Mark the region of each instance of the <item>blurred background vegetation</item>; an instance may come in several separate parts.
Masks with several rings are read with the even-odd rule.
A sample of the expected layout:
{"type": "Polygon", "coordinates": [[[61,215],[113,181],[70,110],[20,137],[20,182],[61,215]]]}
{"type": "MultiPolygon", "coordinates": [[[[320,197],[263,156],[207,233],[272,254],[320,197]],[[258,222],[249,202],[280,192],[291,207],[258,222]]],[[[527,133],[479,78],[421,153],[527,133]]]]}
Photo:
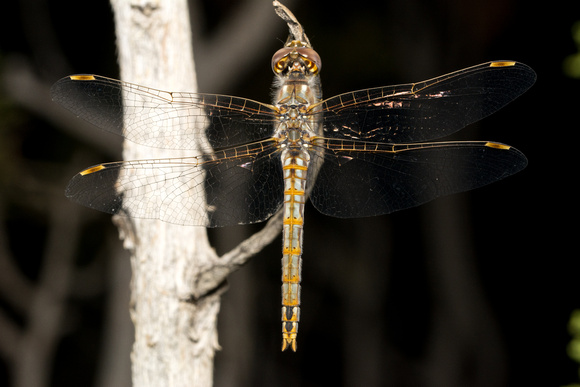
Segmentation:
{"type": "MultiPolygon", "coordinates": [[[[342,2],[293,0],[284,2],[298,17],[323,61],[322,79],[325,96],[363,88],[422,80],[490,60],[511,59],[531,65],[539,76],[534,88],[499,112],[460,132],[460,138],[498,141],[515,146],[527,155],[530,164],[523,172],[482,189],[437,200],[421,207],[375,218],[342,220],[325,217],[308,205],[306,212],[302,319],[297,353],[280,353],[280,243],[274,243],[232,276],[219,318],[221,347],[216,360],[216,386],[465,386],[564,385],[578,382],[578,365],[568,355],[570,315],[580,304],[578,288],[577,208],[575,140],[580,102],[577,64],[580,3],[559,1],[538,4],[514,0],[427,0],[342,2]]],[[[132,335],[128,312],[129,264],[110,217],[69,203],[62,194],[69,178],[87,165],[120,159],[121,140],[80,122],[49,101],[49,85],[71,73],[93,73],[118,78],[113,17],[107,1],[17,0],[3,3],[0,44],[0,385],[18,386],[23,374],[35,372],[38,386],[108,386],[129,384],[129,354],[132,335]]],[[[199,91],[237,95],[263,101],[270,100],[270,57],[287,37],[286,25],[275,16],[269,1],[191,0],[199,91]]],[[[217,252],[224,252],[258,229],[260,225],[210,230],[217,252]]]]}

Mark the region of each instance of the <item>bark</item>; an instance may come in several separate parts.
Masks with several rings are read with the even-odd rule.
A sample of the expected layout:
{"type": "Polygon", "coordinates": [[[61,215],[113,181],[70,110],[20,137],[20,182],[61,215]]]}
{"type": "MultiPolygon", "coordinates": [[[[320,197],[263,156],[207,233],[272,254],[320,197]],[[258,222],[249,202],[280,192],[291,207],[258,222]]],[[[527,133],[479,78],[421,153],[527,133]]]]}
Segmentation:
{"type": "MultiPolygon", "coordinates": [[[[214,352],[218,348],[216,322],[220,304],[219,292],[212,292],[224,279],[215,279],[200,285],[194,280],[202,267],[212,266],[208,262],[215,258],[204,228],[176,226],[159,221],[118,218],[126,246],[132,253],[132,319],[135,325],[135,341],[132,353],[132,377],[134,386],[212,386],[214,352]]],[[[115,17],[121,79],[166,90],[196,91],[197,85],[193,59],[188,9],[186,0],[161,2],[147,1],[112,0],[115,17]]],[[[178,152],[143,147],[127,142],[124,147],[124,159],[178,157],[178,152]]]]}
{"type": "MultiPolygon", "coordinates": [[[[217,256],[208,241],[206,229],[202,227],[185,227],[148,219],[116,218],[126,248],[131,251],[132,281],[131,313],[135,328],[135,342],[132,353],[132,377],[134,386],[190,386],[203,387],[212,385],[214,353],[219,347],[217,339],[217,317],[226,276],[241,265],[280,233],[281,218],[275,215],[264,229],[222,257],[217,256]]],[[[165,90],[196,92],[197,86],[191,40],[191,30],[186,0],[165,1],[112,0],[115,18],[121,78],[127,81],[165,90]]],[[[136,159],[191,156],[183,152],[143,147],[127,141],[124,145],[124,160],[136,159]]],[[[201,194],[198,200],[206,200],[201,194]]]]}

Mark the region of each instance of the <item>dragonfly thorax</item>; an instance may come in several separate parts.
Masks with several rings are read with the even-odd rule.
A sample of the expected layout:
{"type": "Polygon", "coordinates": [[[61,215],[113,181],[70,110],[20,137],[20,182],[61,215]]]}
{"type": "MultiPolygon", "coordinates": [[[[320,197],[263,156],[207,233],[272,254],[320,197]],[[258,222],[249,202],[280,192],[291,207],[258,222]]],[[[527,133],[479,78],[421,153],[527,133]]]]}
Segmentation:
{"type": "Polygon", "coordinates": [[[279,111],[281,114],[280,121],[288,123],[288,125],[293,126],[297,126],[298,122],[306,119],[306,114],[308,109],[307,104],[293,105],[288,105],[284,104],[279,106],[279,111]]]}
{"type": "Polygon", "coordinates": [[[311,140],[311,136],[314,135],[307,124],[303,124],[298,127],[289,126],[285,123],[281,123],[278,128],[276,137],[281,141],[281,147],[298,148],[307,147],[311,140]]]}

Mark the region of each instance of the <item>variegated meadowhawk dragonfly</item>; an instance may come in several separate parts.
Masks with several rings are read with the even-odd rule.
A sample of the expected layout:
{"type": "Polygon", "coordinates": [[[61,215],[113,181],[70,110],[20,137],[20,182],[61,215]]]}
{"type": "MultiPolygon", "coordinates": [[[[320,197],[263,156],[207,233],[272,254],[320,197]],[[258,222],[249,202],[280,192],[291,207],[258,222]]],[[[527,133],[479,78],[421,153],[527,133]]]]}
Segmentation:
{"type": "Polygon", "coordinates": [[[158,219],[175,224],[214,227],[263,222],[282,209],[283,216],[282,322],[283,350],[296,347],[299,316],[304,204],[307,198],[323,214],[341,218],[364,217],[385,214],[422,204],[440,196],[473,189],[496,181],[522,170],[527,164],[526,156],[511,146],[489,141],[433,142],[493,113],[524,93],[535,81],[535,73],[526,65],[512,61],[492,61],[421,82],[353,91],[322,100],[320,77],[321,60],[306,38],[293,37],[271,58],[276,90],[271,104],[223,95],[162,91],[96,75],[73,75],[60,80],[51,88],[52,98],[78,116],[101,128],[146,146],[193,151],[188,157],[106,163],[87,168],[72,178],[65,195],[82,205],[112,214],[122,212],[132,217],[158,219]],[[193,189],[204,197],[189,194],[193,189]]]}

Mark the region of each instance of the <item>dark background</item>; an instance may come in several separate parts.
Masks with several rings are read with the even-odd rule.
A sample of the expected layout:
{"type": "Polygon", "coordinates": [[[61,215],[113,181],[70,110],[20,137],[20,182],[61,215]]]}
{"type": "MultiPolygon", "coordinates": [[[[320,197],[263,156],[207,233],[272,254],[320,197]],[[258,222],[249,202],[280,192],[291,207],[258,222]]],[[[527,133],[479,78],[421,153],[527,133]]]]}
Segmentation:
{"type": "MultiPolygon", "coordinates": [[[[572,25],[580,18],[580,4],[565,2],[427,0],[336,2],[298,0],[287,4],[301,22],[323,62],[322,79],[325,96],[363,88],[423,80],[489,60],[508,59],[526,63],[538,73],[537,83],[531,90],[499,112],[460,132],[461,138],[498,141],[515,146],[526,154],[530,162],[526,170],[505,180],[471,192],[440,199],[415,209],[368,219],[339,220],[323,216],[308,205],[306,212],[301,325],[297,353],[280,353],[280,243],[276,241],[232,276],[220,316],[220,343],[224,349],[216,355],[216,386],[476,386],[563,385],[578,381],[578,366],[567,357],[569,313],[580,306],[576,242],[576,136],[580,103],[577,81],[563,74],[564,59],[578,51],[571,34],[572,25]]],[[[111,284],[119,260],[126,262],[109,216],[82,209],[64,198],[63,191],[70,176],[88,165],[121,157],[119,142],[93,128],[78,129],[48,99],[48,89],[55,80],[72,73],[94,73],[117,78],[113,17],[107,1],[48,1],[20,0],[3,4],[0,39],[0,272],[0,385],[14,385],[14,374],[28,333],[47,319],[32,312],[43,290],[50,256],[71,256],[66,271],[55,268],[54,276],[66,274],[61,315],[45,365],[45,386],[102,385],[106,353],[128,351],[126,345],[106,341],[111,298],[116,296],[111,284]],[[91,130],[96,139],[84,137],[91,130]]],[[[252,58],[230,57],[225,60],[211,55],[220,31],[244,6],[245,2],[214,0],[191,4],[201,22],[195,32],[200,91],[237,95],[269,102],[271,81],[270,58],[288,36],[283,21],[275,31],[264,31],[261,52],[250,50],[252,58]]],[[[261,226],[210,230],[218,252],[225,252],[261,226]]],[[[270,13],[243,15],[249,24],[277,15],[270,13]]]]}

